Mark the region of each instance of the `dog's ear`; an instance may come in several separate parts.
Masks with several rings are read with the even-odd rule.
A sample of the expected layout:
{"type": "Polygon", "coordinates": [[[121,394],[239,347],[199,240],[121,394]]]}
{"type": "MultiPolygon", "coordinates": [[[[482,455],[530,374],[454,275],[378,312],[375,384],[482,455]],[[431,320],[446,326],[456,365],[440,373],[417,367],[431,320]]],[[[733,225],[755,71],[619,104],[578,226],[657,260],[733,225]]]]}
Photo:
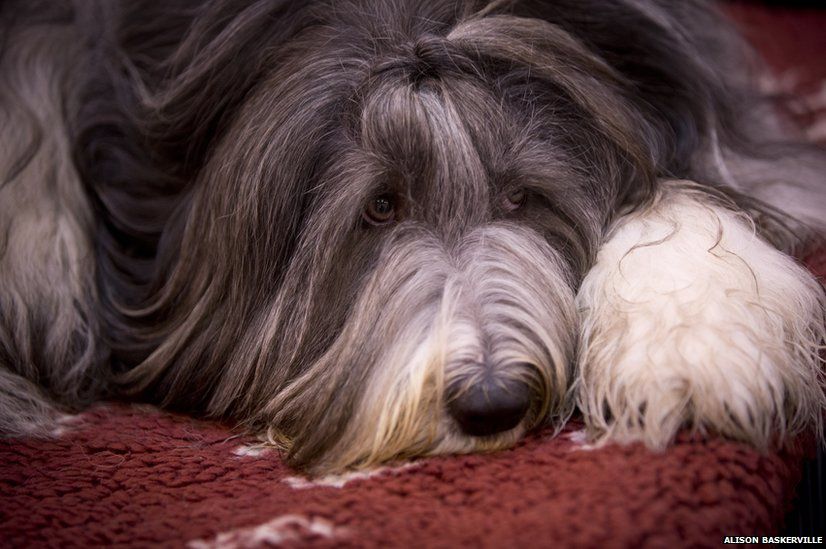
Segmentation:
{"type": "Polygon", "coordinates": [[[688,169],[691,158],[713,129],[722,133],[735,131],[742,126],[736,121],[745,105],[742,99],[740,85],[749,75],[743,63],[747,49],[722,16],[704,2],[697,0],[674,2],[667,0],[559,0],[552,2],[537,0],[524,0],[510,5],[507,10],[515,15],[543,19],[566,30],[624,77],[628,83],[627,98],[651,124],[657,135],[649,136],[652,143],[658,143],[658,167],[661,172],[681,173],[688,169]]]}
{"type": "Polygon", "coordinates": [[[257,82],[266,66],[265,59],[273,49],[282,44],[308,23],[307,10],[299,9],[301,2],[262,0],[254,1],[220,0],[209,4],[205,12],[198,15],[177,48],[156,73],[160,81],[150,93],[146,125],[144,133],[161,160],[184,177],[190,176],[202,163],[211,146],[221,134],[234,112],[257,82]]]}

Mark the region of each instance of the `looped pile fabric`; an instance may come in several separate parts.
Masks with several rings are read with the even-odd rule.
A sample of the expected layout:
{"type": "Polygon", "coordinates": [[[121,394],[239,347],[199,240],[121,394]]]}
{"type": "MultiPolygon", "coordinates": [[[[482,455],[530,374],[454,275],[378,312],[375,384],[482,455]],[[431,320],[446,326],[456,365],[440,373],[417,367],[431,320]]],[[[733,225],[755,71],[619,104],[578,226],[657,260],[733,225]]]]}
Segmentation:
{"type": "Polygon", "coordinates": [[[226,428],[140,406],[103,405],[66,421],[61,434],[52,440],[4,442],[0,448],[0,537],[11,547],[105,545],[131,546],[254,547],[286,543],[318,546],[578,546],[630,546],[690,543],[718,545],[726,535],[777,532],[800,475],[801,450],[763,456],[740,443],[683,439],[662,455],[636,445],[589,449],[576,421],[554,439],[549,431],[534,434],[512,450],[486,455],[432,458],[368,473],[308,480],[283,465],[274,450],[257,447],[252,439],[236,437],[226,428]]]}
{"type": "MultiPolygon", "coordinates": [[[[430,458],[366,473],[309,479],[286,467],[275,450],[263,448],[221,424],[203,422],[139,405],[103,404],[65,420],[52,439],[0,440],[0,547],[73,547],[88,546],[226,548],[281,545],[354,547],[421,546],[559,547],[718,546],[726,536],[777,535],[794,497],[808,443],[801,441],[781,452],[764,455],[738,443],[717,439],[705,440],[682,437],[665,453],[653,453],[638,445],[590,448],[579,423],[573,420],[558,437],[547,431],[532,434],[513,449],[492,454],[430,458]]],[[[775,10],[737,3],[728,7],[777,72],[775,85],[792,87],[811,102],[815,115],[808,122],[813,139],[826,138],[826,33],[826,12],[810,10],[775,10]]],[[[826,275],[826,250],[811,257],[810,266],[820,276],[826,275]]]]}

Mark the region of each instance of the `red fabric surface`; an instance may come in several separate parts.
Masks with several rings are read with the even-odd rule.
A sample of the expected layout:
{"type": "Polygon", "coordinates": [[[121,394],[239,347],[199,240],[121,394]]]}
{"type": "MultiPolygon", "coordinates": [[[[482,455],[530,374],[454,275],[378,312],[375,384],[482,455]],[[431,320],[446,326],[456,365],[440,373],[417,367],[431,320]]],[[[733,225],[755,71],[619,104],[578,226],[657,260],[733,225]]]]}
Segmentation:
{"type": "Polygon", "coordinates": [[[196,540],[236,542],[241,548],[258,546],[245,540],[243,528],[264,526],[260,535],[301,544],[348,546],[568,546],[589,547],[690,544],[719,545],[725,535],[775,532],[799,477],[800,453],[763,456],[743,445],[720,440],[682,441],[663,454],[652,453],[638,445],[591,450],[570,439],[573,427],[556,438],[538,432],[512,450],[486,455],[432,458],[362,479],[354,478],[343,486],[308,485],[279,462],[276,452],[244,456],[236,455],[248,440],[234,439],[226,428],[137,407],[99,407],[81,416],[62,436],[50,441],[0,443],[0,508],[3,514],[0,538],[11,547],[105,545],[177,547],[196,540]]]}
{"type": "MultiPolygon", "coordinates": [[[[134,546],[249,547],[278,543],[320,546],[576,546],[580,547],[651,546],[718,546],[726,535],[770,535],[779,531],[800,477],[801,450],[763,456],[741,444],[720,440],[681,440],[662,455],[636,445],[590,449],[582,444],[576,422],[554,439],[548,431],[533,434],[512,450],[486,455],[432,458],[365,476],[311,482],[286,468],[272,450],[257,455],[250,439],[235,436],[227,427],[161,412],[143,406],[101,405],[70,420],[52,440],[0,441],[0,547],[134,546]]],[[[826,14],[746,8],[739,4],[731,7],[776,69],[805,64],[806,81],[823,80],[826,73],[823,51],[826,14]]],[[[826,252],[809,262],[819,275],[826,275],[826,252]]]]}
{"type": "Polygon", "coordinates": [[[753,2],[733,2],[725,8],[736,22],[738,27],[750,42],[757,48],[764,59],[772,68],[781,73],[790,70],[799,75],[807,82],[821,83],[826,72],[826,10],[811,8],[792,9],[757,5],[753,2]]]}
{"type": "Polygon", "coordinates": [[[805,8],[791,9],[773,6],[755,5],[754,1],[735,1],[726,5],[726,11],[734,19],[742,33],[758,50],[773,74],[773,78],[763,80],[764,90],[794,101],[783,105],[783,110],[807,130],[808,138],[826,145],[826,30],[826,9],[805,8]]]}

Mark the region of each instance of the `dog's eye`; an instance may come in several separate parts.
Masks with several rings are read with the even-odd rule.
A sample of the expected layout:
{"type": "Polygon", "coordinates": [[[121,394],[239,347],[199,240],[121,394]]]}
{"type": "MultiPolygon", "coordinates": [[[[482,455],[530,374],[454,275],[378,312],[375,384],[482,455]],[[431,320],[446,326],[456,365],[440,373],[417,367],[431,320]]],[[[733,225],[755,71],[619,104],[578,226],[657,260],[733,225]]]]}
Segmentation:
{"type": "Polygon", "coordinates": [[[509,211],[513,211],[519,208],[524,204],[526,197],[526,193],[524,189],[519,188],[511,191],[507,194],[504,201],[504,205],[505,209],[509,211]]]}
{"type": "Polygon", "coordinates": [[[395,205],[392,195],[384,194],[370,200],[367,205],[364,212],[364,219],[369,223],[375,225],[383,225],[392,222],[395,216],[395,205]]]}

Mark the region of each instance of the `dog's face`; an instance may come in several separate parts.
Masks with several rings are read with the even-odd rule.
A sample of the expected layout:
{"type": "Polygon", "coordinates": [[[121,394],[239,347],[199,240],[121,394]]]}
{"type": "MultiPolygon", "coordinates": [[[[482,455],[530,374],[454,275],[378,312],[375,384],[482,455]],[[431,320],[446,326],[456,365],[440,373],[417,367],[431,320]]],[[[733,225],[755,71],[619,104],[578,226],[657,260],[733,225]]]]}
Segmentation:
{"type": "Polygon", "coordinates": [[[814,231],[802,225],[822,214],[822,162],[808,147],[780,147],[755,134],[781,124],[761,121],[767,103],[751,99],[737,40],[702,0],[126,0],[118,2],[13,3],[0,27],[5,39],[0,68],[11,88],[0,96],[0,109],[14,122],[1,129],[2,222],[8,229],[0,255],[0,431],[50,433],[60,404],[75,408],[104,396],[138,395],[154,403],[237,422],[288,448],[289,463],[318,473],[379,463],[399,457],[492,449],[510,445],[532,426],[565,418],[574,394],[590,434],[664,447],[682,426],[741,438],[763,447],[776,435],[822,424],[823,289],[795,263],[754,234],[786,249],[814,231]],[[787,187],[782,182],[795,163],[803,166],[787,187]]]}
{"type": "Polygon", "coordinates": [[[573,294],[592,258],[605,223],[631,195],[637,203],[650,188],[655,154],[643,145],[652,128],[634,104],[625,77],[574,34],[546,20],[502,14],[448,1],[405,8],[417,13],[391,13],[392,1],[365,13],[355,10],[321,14],[301,9],[284,16],[271,48],[262,48],[258,18],[238,16],[236,36],[225,38],[226,57],[191,55],[188,77],[174,83],[159,111],[170,142],[176,131],[191,144],[179,154],[189,160],[193,181],[160,241],[161,278],[150,301],[153,326],[145,340],[161,343],[125,379],[171,403],[203,407],[212,413],[239,417],[290,446],[293,463],[322,470],[375,463],[401,456],[498,448],[512,443],[533,425],[566,414],[578,325],[573,294]],[[250,57],[249,67],[238,67],[242,51],[250,57]]]}

